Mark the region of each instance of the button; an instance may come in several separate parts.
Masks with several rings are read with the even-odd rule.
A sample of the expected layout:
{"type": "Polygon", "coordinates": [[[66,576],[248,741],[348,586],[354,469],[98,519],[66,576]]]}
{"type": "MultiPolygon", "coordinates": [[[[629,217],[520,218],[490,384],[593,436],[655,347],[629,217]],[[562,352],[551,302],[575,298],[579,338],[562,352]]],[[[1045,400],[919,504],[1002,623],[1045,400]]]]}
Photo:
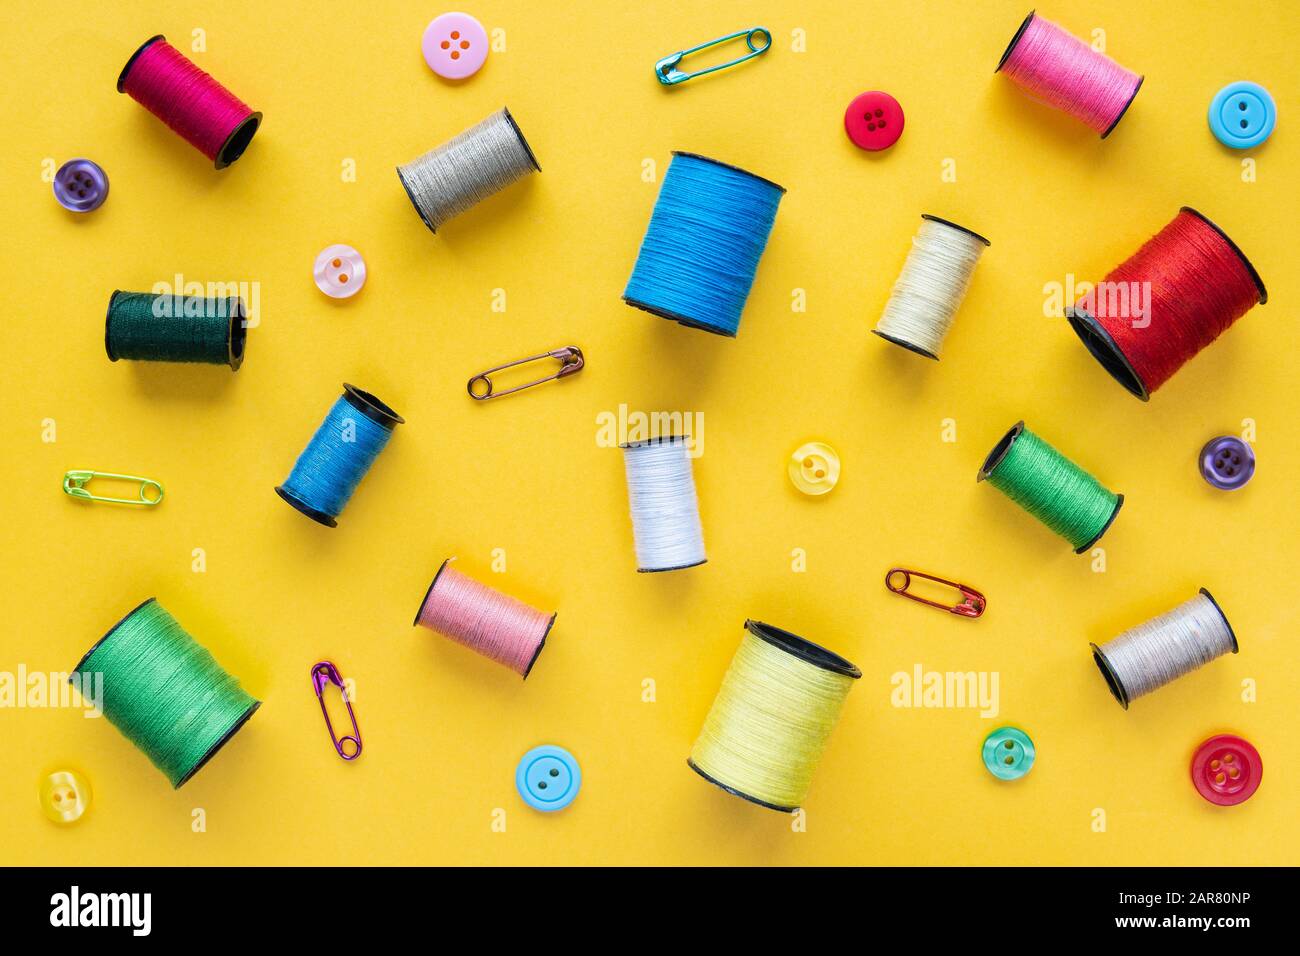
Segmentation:
{"type": "Polygon", "coordinates": [[[904,114],[899,102],[887,93],[876,91],[861,93],[849,105],[845,113],[845,129],[851,141],[860,148],[870,151],[879,151],[891,147],[901,136],[904,125],[904,114]]]}
{"type": "Polygon", "coordinates": [[[39,790],[39,797],[42,809],[47,818],[58,824],[67,825],[77,822],[89,808],[92,794],[89,782],[85,777],[75,771],[66,770],[53,772],[41,780],[39,790]]]}
{"type": "Polygon", "coordinates": [[[85,213],[99,208],[106,200],[109,190],[108,176],[99,165],[87,159],[73,159],[63,164],[55,174],[53,189],[56,199],[64,208],[74,212],[85,213]]]}
{"type": "Polygon", "coordinates": [[[1255,455],[1250,445],[1236,436],[1221,436],[1210,441],[1201,450],[1199,464],[1201,474],[1208,483],[1222,490],[1235,490],[1245,485],[1252,478],[1255,468],[1255,455]]]}
{"type": "Polygon", "coordinates": [[[474,74],[483,66],[488,54],[488,40],[486,32],[480,23],[473,17],[463,12],[449,12],[436,17],[425,30],[422,43],[423,55],[430,68],[439,75],[447,79],[458,80],[464,79],[474,74]]]}
{"type": "Polygon", "coordinates": [[[821,442],[809,442],[800,446],[792,455],[788,464],[789,477],[797,489],[807,495],[814,496],[824,495],[833,489],[837,483],[840,471],[840,462],[838,454],[831,446],[821,442]]]}
{"type": "Polygon", "coordinates": [[[1243,738],[1227,734],[1210,737],[1197,748],[1191,764],[1191,777],[1196,790],[1208,801],[1219,806],[1231,806],[1245,802],[1256,792],[1262,779],[1262,759],[1256,748],[1243,738]]]}
{"type": "Polygon", "coordinates": [[[1027,734],[1017,728],[1008,726],[994,730],[984,740],[982,751],[982,758],[987,769],[996,777],[1003,780],[1015,780],[1027,774],[1033,766],[1035,758],[1034,744],[1027,734]]]}
{"type": "Polygon", "coordinates": [[[1208,118],[1211,129],[1217,139],[1226,146],[1237,149],[1246,149],[1259,145],[1269,138],[1276,124],[1276,107],[1268,91],[1258,84],[1247,81],[1238,81],[1223,87],[1214,97],[1209,108],[1208,118]]]}
{"type": "Polygon", "coordinates": [[[516,772],[516,786],[521,796],[528,805],[538,810],[549,812],[556,811],[568,806],[576,797],[581,785],[581,773],[576,759],[566,750],[558,746],[546,745],[533,748],[521,759],[516,772]]]}
{"type": "Polygon", "coordinates": [[[360,291],[366,280],[366,268],[364,260],[358,251],[351,246],[339,244],[326,247],[317,257],[314,266],[314,277],[318,288],[328,296],[341,299],[351,297],[360,291]]]}

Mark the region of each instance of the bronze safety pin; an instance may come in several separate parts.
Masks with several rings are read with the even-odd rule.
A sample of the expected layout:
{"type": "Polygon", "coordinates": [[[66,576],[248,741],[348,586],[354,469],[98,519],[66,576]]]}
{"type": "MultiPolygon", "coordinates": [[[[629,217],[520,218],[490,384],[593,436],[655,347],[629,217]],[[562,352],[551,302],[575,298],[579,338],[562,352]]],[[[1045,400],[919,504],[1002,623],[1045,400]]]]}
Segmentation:
{"type": "Polygon", "coordinates": [[[467,384],[467,390],[472,399],[482,401],[495,397],[499,397],[577,373],[585,366],[585,360],[583,354],[577,346],[567,346],[562,348],[506,363],[484,371],[472,377],[467,384]],[[548,358],[556,359],[562,363],[554,374],[502,391],[496,392],[490,375],[500,371],[548,358]],[[486,387],[486,391],[476,392],[475,385],[480,382],[486,387]]]}
{"type": "Polygon", "coordinates": [[[978,618],[983,614],[987,605],[987,601],[983,594],[967,585],[918,571],[895,567],[888,571],[885,578],[886,587],[892,592],[929,606],[941,609],[960,616],[971,618],[978,618]],[[944,604],[924,598],[908,591],[913,577],[925,579],[954,588],[960,592],[962,600],[954,605],[944,604]],[[902,583],[898,587],[893,583],[896,575],[902,575],[902,583]]]}

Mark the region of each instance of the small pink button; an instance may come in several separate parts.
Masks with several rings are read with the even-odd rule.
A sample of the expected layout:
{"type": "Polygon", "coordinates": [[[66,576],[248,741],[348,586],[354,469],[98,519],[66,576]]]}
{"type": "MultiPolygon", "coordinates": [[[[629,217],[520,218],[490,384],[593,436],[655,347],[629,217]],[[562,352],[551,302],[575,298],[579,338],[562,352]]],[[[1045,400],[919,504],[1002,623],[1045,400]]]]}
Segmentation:
{"type": "Polygon", "coordinates": [[[847,135],[856,146],[869,151],[879,151],[891,147],[901,136],[904,125],[904,113],[898,101],[886,92],[870,91],[859,95],[848,105],[844,121],[847,135]]]}
{"type": "Polygon", "coordinates": [[[471,15],[460,12],[449,12],[436,17],[426,29],[422,42],[423,55],[430,68],[439,75],[447,79],[458,80],[471,76],[483,66],[488,53],[488,38],[483,26],[471,15]]]}
{"type": "Polygon", "coordinates": [[[361,290],[366,278],[366,268],[364,260],[357,250],[350,246],[342,244],[334,244],[322,250],[314,262],[314,279],[319,289],[329,297],[341,299],[351,297],[361,290]]]}

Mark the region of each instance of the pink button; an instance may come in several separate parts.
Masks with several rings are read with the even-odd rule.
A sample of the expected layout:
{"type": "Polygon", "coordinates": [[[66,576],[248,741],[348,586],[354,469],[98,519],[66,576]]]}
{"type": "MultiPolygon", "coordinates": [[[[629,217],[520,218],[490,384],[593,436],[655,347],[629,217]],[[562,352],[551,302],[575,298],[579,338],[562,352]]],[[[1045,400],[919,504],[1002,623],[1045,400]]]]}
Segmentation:
{"type": "Polygon", "coordinates": [[[1199,794],[1208,801],[1219,806],[1231,806],[1245,802],[1256,792],[1262,779],[1262,759],[1257,749],[1243,738],[1233,735],[1221,734],[1208,739],[1200,745],[1194,755],[1191,767],[1192,781],[1199,794]]]}
{"type": "Polygon", "coordinates": [[[458,80],[471,76],[483,66],[488,53],[488,40],[486,32],[480,23],[473,17],[463,12],[449,12],[436,17],[425,30],[422,43],[423,55],[430,68],[439,75],[447,79],[458,80]]]}
{"type": "Polygon", "coordinates": [[[366,268],[364,260],[358,251],[350,246],[342,244],[334,244],[322,250],[314,262],[314,278],[318,288],[328,296],[339,299],[348,298],[360,291],[366,280],[366,268]]]}
{"type": "Polygon", "coordinates": [[[904,124],[904,115],[901,105],[889,93],[870,91],[859,95],[849,105],[845,114],[845,129],[851,141],[860,148],[870,151],[879,151],[891,147],[902,135],[904,124]]]}

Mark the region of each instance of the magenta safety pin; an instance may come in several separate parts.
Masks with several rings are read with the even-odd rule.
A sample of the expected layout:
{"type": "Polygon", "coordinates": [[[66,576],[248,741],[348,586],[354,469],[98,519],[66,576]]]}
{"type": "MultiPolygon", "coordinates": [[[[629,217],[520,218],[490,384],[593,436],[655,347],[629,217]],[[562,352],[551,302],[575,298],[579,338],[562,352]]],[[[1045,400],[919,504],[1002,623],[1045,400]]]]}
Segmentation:
{"type": "Polygon", "coordinates": [[[336,666],[331,661],[320,661],[311,668],[312,683],[334,746],[339,756],[344,760],[351,761],[360,755],[362,748],[361,735],[345,684],[336,666]],[[339,738],[335,733],[324,698],[324,692],[329,683],[338,687],[352,723],[352,734],[339,738]],[[349,753],[345,746],[350,742],[355,748],[349,753]]]}

